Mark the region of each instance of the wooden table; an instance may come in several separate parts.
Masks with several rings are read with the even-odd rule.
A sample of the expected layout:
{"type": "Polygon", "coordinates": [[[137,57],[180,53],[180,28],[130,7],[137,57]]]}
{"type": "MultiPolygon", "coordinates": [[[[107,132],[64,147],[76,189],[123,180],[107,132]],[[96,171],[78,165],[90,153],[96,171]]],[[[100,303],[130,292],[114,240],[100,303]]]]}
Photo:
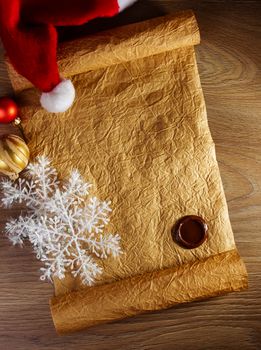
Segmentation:
{"type": "MultiPolygon", "coordinates": [[[[55,332],[49,312],[48,300],[52,293],[52,286],[39,281],[38,269],[40,265],[36,260],[28,244],[24,249],[13,247],[2,234],[0,244],[0,349],[6,350],[89,349],[126,349],[180,349],[208,349],[261,349],[261,70],[261,0],[253,1],[195,1],[158,0],[150,1],[140,0],[140,2],[120,16],[111,20],[96,21],[95,27],[103,28],[141,20],[160,15],[176,10],[193,8],[198,19],[202,40],[201,45],[196,48],[199,68],[208,111],[209,122],[213,137],[216,143],[218,160],[228,202],[231,220],[238,248],[247,266],[250,284],[248,291],[184,305],[172,309],[141,316],[115,323],[96,327],[77,334],[59,338],[55,332]]],[[[0,62],[0,95],[9,94],[11,89],[1,55],[0,62]]],[[[0,220],[0,230],[3,231],[7,217],[17,215],[19,207],[9,210],[1,209],[0,220]]],[[[12,131],[12,127],[1,126],[1,133],[12,131]]]]}

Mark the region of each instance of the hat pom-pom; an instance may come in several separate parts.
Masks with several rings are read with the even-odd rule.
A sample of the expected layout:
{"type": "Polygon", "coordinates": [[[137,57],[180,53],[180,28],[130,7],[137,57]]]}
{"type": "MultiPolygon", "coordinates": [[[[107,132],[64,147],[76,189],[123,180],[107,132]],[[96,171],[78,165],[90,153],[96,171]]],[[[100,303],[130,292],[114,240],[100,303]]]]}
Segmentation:
{"type": "Polygon", "coordinates": [[[128,7],[132,5],[133,3],[137,1],[138,0],[118,0],[119,9],[119,13],[120,12],[124,10],[128,7]]]}
{"type": "Polygon", "coordinates": [[[43,92],[40,99],[40,102],[43,108],[47,110],[49,112],[54,113],[65,112],[73,104],[75,97],[75,90],[73,85],[71,81],[70,80],[66,80],[64,79],[52,90],[49,92],[43,92]]]}

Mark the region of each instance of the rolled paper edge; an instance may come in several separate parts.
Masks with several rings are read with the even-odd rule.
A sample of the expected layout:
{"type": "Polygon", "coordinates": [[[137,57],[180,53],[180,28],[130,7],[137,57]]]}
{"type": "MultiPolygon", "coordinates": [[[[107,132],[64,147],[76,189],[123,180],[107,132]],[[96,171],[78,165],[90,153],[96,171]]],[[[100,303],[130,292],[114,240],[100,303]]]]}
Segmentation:
{"type": "Polygon", "coordinates": [[[117,281],[112,283],[91,287],[76,291],[71,292],[59,297],[53,297],[50,301],[50,307],[53,320],[57,333],[60,335],[84,329],[95,325],[109,322],[152,311],[169,308],[178,304],[194,301],[244,289],[248,287],[248,281],[246,268],[236,249],[212,256],[194,263],[144,274],[117,281]]]}
{"type": "MultiPolygon", "coordinates": [[[[118,64],[154,55],[188,46],[193,46],[199,44],[200,40],[199,30],[195,16],[191,10],[186,10],[136,23],[126,25],[92,35],[66,42],[60,45],[57,54],[57,61],[60,73],[65,78],[70,78],[84,72],[105,68],[109,66],[118,64]],[[135,49],[133,49],[133,43],[135,43],[135,49]]],[[[16,93],[20,93],[24,90],[32,88],[32,84],[25,78],[18,74],[6,56],[6,64],[12,86],[16,93]]]]}

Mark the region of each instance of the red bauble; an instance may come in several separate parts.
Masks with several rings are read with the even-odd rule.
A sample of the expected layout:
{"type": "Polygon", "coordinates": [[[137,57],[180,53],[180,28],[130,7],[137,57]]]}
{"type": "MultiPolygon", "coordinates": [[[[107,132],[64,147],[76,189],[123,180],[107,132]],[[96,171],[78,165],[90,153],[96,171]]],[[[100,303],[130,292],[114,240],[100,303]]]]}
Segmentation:
{"type": "Polygon", "coordinates": [[[1,98],[0,99],[0,123],[9,123],[13,121],[17,118],[18,114],[18,108],[16,104],[12,99],[5,97],[1,98]]]}

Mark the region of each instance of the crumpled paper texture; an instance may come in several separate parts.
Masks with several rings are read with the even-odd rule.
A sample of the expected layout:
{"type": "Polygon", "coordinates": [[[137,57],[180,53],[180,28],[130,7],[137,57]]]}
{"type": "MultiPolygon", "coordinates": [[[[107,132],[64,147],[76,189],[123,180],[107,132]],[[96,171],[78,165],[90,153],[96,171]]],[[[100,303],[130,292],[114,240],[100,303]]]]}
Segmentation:
{"type": "Polygon", "coordinates": [[[245,267],[237,252],[229,219],[227,207],[215,154],[215,147],[209,131],[205,105],[196,64],[194,47],[200,40],[198,27],[193,12],[187,11],[101,33],[63,45],[60,49],[58,60],[62,75],[72,79],[77,93],[76,102],[69,111],[59,115],[49,114],[39,106],[39,93],[9,66],[11,79],[20,101],[24,130],[33,157],[42,153],[50,158],[62,177],[66,177],[72,168],[78,168],[85,180],[93,184],[92,193],[101,199],[113,201],[108,232],[118,232],[122,238],[123,255],[118,258],[101,261],[105,271],[94,287],[83,287],[80,282],[69,275],[62,281],[55,280],[55,296],[50,302],[53,319],[58,333],[65,333],[144,312],[168,307],[177,304],[241,289],[247,287],[247,276],[245,267]],[[184,250],[172,240],[171,229],[178,219],[186,215],[198,215],[204,218],[209,228],[209,238],[204,244],[194,250],[184,250]]]}

